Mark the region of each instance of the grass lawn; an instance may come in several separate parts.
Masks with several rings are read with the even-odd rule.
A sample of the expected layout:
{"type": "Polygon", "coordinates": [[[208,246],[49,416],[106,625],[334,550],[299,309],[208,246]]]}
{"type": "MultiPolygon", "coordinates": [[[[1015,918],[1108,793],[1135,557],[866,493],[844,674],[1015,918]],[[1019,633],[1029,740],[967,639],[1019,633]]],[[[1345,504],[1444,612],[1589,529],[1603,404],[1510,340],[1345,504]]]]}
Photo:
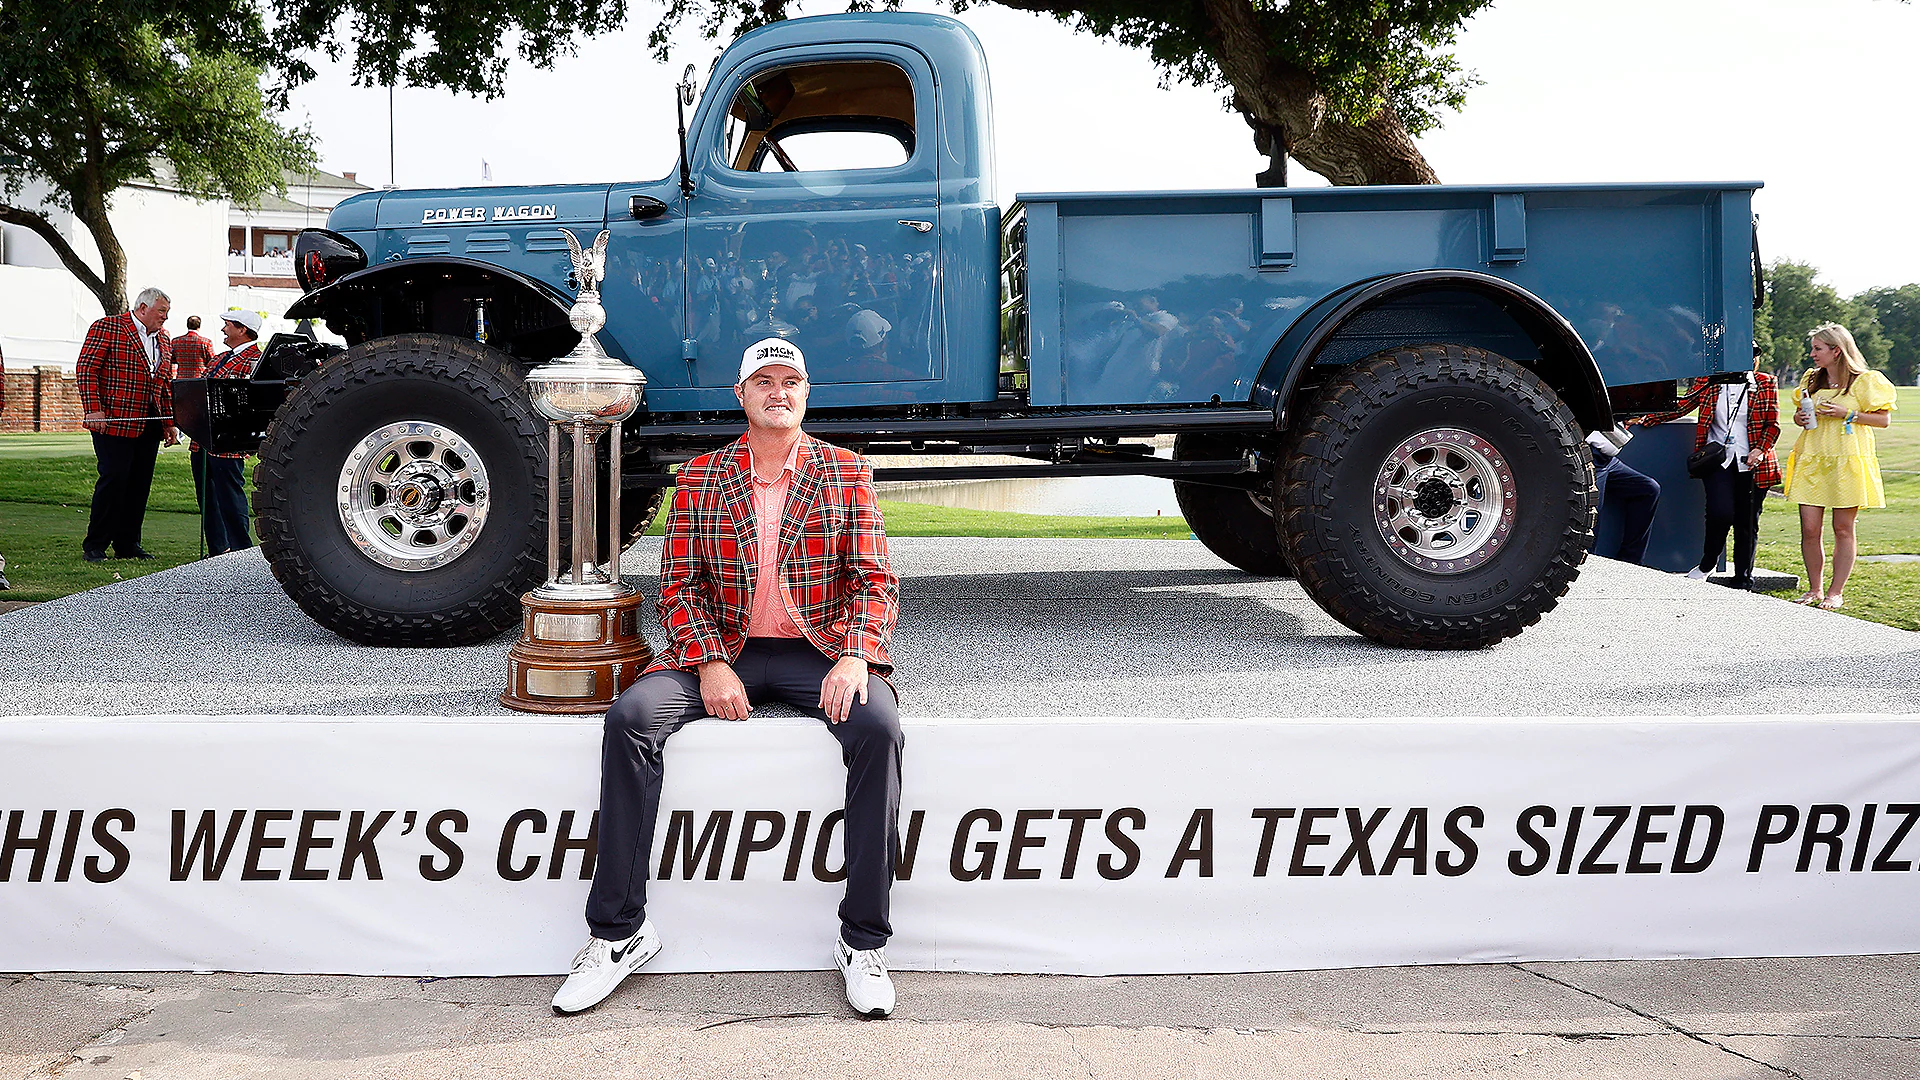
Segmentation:
{"type": "Polygon", "coordinates": [[[91,437],[88,432],[74,433],[53,433],[22,435],[0,435],[0,461],[79,457],[91,459],[92,453],[91,437]]]}
{"type": "Polygon", "coordinates": [[[70,505],[0,502],[0,554],[6,557],[5,573],[13,587],[0,593],[0,601],[45,601],[193,561],[199,556],[198,514],[148,511],[143,525],[143,546],[156,558],[151,561],[109,559],[97,564],[84,562],[79,546],[87,525],[88,505],[70,505]]]}
{"type": "Polygon", "coordinates": [[[1191,531],[1180,516],[1137,517],[1042,515],[977,510],[882,500],[880,504],[889,535],[912,536],[1119,538],[1158,539],[1187,539],[1191,531]]]}
{"type": "MultiPolygon", "coordinates": [[[[0,434],[0,501],[77,506],[81,515],[81,531],[75,534],[76,549],[85,528],[85,519],[97,474],[90,436],[79,434],[0,434]]],[[[155,476],[147,510],[197,514],[188,451],[184,444],[162,449],[156,460],[155,476]]]]}
{"type": "MultiPolygon", "coordinates": [[[[1877,456],[1882,471],[1887,507],[1861,510],[1856,528],[1860,555],[1920,554],[1920,388],[1899,388],[1899,405],[1888,428],[1875,431],[1877,456]]],[[[1845,590],[1847,614],[1909,630],[1920,630],[1920,563],[1879,563],[1858,562],[1845,590]]],[[[1758,565],[1805,576],[1801,554],[1797,505],[1777,497],[1769,498],[1761,518],[1757,558],[1758,565]]],[[[1802,429],[1792,424],[1787,408],[1787,388],[1783,388],[1783,429],[1777,449],[1783,462],[1802,429]]],[[[1831,552],[1831,524],[1824,532],[1823,551],[1831,552]]],[[[1797,591],[1773,594],[1792,599],[1797,591]]]]}
{"type": "Polygon", "coordinates": [[[139,545],[155,555],[153,560],[115,559],[92,564],[81,557],[81,538],[86,532],[86,513],[94,495],[94,443],[85,431],[74,434],[0,434],[0,555],[6,555],[6,576],[14,585],[0,600],[53,600],[125,578],[141,577],[200,558],[200,513],[194,509],[194,480],[184,444],[162,449],[154,464],[154,494],[149,497],[139,545]]]}
{"type": "Polygon", "coordinates": [[[89,434],[0,435],[0,555],[7,557],[5,572],[14,588],[0,594],[0,600],[43,601],[189,562],[199,557],[198,522],[188,453],[184,445],[163,449],[156,460],[155,477],[143,528],[142,545],[156,557],[151,561],[109,559],[97,565],[83,561],[81,550],[96,472],[89,434]]]}

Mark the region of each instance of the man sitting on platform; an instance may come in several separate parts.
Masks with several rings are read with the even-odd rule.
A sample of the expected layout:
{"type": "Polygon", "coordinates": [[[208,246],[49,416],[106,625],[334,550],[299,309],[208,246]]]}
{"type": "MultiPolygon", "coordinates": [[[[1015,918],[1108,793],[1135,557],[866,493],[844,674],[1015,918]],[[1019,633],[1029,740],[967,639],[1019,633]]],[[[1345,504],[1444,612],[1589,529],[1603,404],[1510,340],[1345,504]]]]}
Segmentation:
{"type": "Polygon", "coordinates": [[[1587,440],[1592,452],[1596,485],[1596,523],[1610,492],[1619,505],[1623,526],[1618,550],[1614,556],[1618,561],[1645,566],[1645,555],[1661,494],[1661,487],[1657,481],[1620,460],[1620,451],[1631,436],[1623,426],[1616,425],[1611,431],[1590,433],[1587,440]]]}
{"type": "Polygon", "coordinates": [[[858,455],[815,440],[801,431],[809,388],[804,356],[791,342],[769,337],[746,350],[735,390],[748,419],[746,437],[681,467],[665,531],[659,612],[669,640],[665,652],[608,710],[604,730],[598,857],[585,915],[592,935],[553,1001],[555,1012],[573,1013],[595,1006],[662,946],[645,910],[648,864],[659,805],[665,741],[682,726],[705,715],[744,721],[754,706],[778,700],[827,722],[841,747],[847,775],[844,811],[847,881],[834,953],[851,1005],[865,1017],[891,1015],[896,999],[886,962],[903,744],[888,648],[898,609],[898,579],[892,571],[869,464],[858,455]]]}

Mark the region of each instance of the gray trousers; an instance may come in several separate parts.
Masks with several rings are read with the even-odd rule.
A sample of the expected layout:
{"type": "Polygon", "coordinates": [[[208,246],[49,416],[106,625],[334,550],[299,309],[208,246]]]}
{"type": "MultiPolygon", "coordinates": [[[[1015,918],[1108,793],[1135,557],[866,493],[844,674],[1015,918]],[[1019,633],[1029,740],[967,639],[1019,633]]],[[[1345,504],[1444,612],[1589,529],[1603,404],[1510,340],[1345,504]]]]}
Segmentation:
{"type": "MultiPolygon", "coordinates": [[[[607,712],[604,731],[598,854],[585,914],[592,936],[617,941],[632,935],[644,920],[649,860],[657,821],[665,741],[684,724],[708,715],[694,673],[668,669],[645,676],[628,688],[607,712]]],[[[846,893],[839,910],[842,938],[857,951],[882,947],[890,937],[889,900],[895,860],[903,740],[895,694],[886,680],[870,675],[866,705],[855,698],[847,721],[826,726],[840,743],[847,772],[843,822],[847,872],[846,893]]],[[[804,639],[750,638],[734,666],[753,706],[777,700],[825,721],[818,703],[821,684],[834,663],[804,639]]]]}

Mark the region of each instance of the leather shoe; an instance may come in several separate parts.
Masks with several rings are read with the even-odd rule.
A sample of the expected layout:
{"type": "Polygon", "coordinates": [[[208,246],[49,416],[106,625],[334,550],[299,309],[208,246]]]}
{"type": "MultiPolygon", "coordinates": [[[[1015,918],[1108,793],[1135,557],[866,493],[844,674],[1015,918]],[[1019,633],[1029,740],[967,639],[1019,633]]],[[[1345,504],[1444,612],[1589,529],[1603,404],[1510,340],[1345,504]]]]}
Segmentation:
{"type": "Polygon", "coordinates": [[[116,552],[116,557],[121,559],[142,560],[152,560],[156,557],[143,548],[137,547],[128,552],[116,552]]]}
{"type": "Polygon", "coordinates": [[[106,561],[106,555],[103,551],[89,550],[83,549],[83,556],[84,560],[90,563],[99,563],[106,561]]]}

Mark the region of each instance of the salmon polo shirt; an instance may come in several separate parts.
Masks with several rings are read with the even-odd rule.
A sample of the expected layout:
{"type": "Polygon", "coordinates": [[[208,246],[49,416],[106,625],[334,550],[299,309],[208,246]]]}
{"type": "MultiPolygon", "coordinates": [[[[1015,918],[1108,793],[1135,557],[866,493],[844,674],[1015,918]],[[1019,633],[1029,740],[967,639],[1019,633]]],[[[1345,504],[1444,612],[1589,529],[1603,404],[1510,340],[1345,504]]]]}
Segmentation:
{"type": "Polygon", "coordinates": [[[771,480],[763,480],[753,468],[749,453],[749,467],[756,524],[758,558],[748,630],[748,637],[801,638],[805,636],[793,619],[779,580],[779,551],[780,529],[792,478],[796,469],[800,440],[796,440],[779,473],[771,480]]]}

